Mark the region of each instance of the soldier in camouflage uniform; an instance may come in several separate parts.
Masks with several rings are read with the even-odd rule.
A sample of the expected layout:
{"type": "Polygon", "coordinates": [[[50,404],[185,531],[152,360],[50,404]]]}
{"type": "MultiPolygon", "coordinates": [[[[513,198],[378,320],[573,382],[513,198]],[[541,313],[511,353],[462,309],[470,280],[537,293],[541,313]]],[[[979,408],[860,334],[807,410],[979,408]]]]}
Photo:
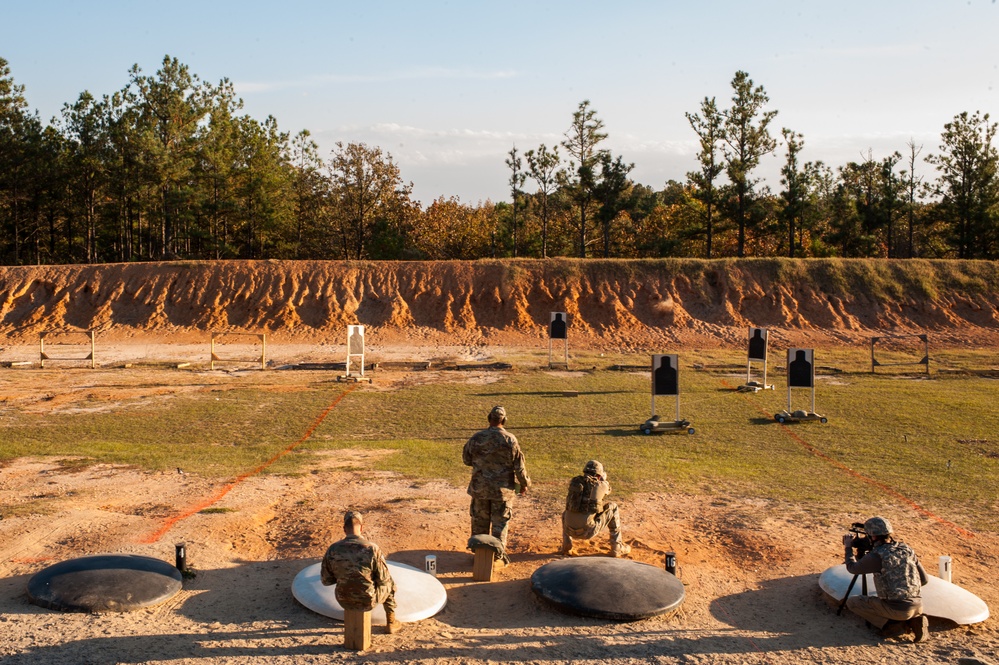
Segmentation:
{"type": "Polygon", "coordinates": [[[378,546],[362,537],[362,518],[359,512],[349,511],[344,516],[345,538],[332,544],[327,551],[321,564],[321,581],[324,586],[336,585],[335,598],[345,610],[369,611],[379,604],[383,604],[387,619],[386,633],[396,633],[400,626],[395,617],[396,604],[394,583],[384,558],[378,546]]]}
{"type": "Polygon", "coordinates": [[[864,531],[872,542],[872,550],[857,562],[852,546],[853,535],[844,537],[846,567],[848,572],[855,575],[873,573],[877,596],[852,596],[847,600],[846,607],[880,629],[881,636],[886,638],[897,637],[909,632],[913,633],[915,642],[922,642],[928,639],[928,620],[922,613],[921,587],[927,583],[928,578],[915,553],[908,545],[893,538],[891,524],[883,517],[872,517],[865,522],[864,531]]]}
{"type": "Polygon", "coordinates": [[[516,492],[515,481],[520,483],[520,494],[525,494],[531,482],[527,473],[524,456],[514,435],[505,430],[506,412],[502,406],[495,406],[488,415],[489,427],[476,433],[468,440],[463,449],[462,458],[465,465],[473,467],[472,475],[467,491],[471,498],[471,535],[486,534],[500,539],[505,549],[509,522],[512,515],[511,505],[516,492]]]}
{"type": "Polygon", "coordinates": [[[572,539],[593,539],[607,526],[609,532],[612,556],[619,557],[626,555],[632,549],[623,541],[618,508],[614,502],[604,502],[604,498],[611,490],[606,473],[601,463],[596,460],[589,460],[584,467],[583,475],[577,476],[570,481],[565,510],[562,515],[563,533],[562,554],[573,555],[572,539]]]}

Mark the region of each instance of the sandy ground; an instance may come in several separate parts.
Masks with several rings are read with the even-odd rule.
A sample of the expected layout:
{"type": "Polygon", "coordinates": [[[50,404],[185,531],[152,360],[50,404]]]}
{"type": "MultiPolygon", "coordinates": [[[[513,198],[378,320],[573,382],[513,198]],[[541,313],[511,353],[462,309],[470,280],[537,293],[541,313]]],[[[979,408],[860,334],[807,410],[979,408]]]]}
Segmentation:
{"type": "MultiPolygon", "coordinates": [[[[223,483],[184,473],[159,473],[102,465],[77,469],[46,459],[19,458],[0,468],[0,502],[7,516],[0,520],[0,663],[169,663],[173,664],[374,662],[379,663],[944,663],[972,657],[995,663],[999,636],[994,619],[968,628],[934,620],[929,644],[881,640],[853,615],[838,616],[816,586],[818,573],[839,561],[841,531],[856,515],[823,515],[819,521],[798,507],[762,498],[677,495],[665,483],[661,492],[635,496],[621,503],[632,559],[662,566],[664,552],[675,550],[687,596],[678,613],[632,623],[612,623],[562,614],[536,600],[528,582],[532,571],[557,557],[560,507],[529,494],[517,502],[509,540],[513,564],[498,570],[492,584],[471,581],[471,555],[464,550],[468,524],[465,488],[438,482],[413,482],[394,475],[362,470],[366,457],[380,453],[361,450],[322,455],[312,473],[299,477],[257,475],[239,484],[217,505],[232,511],[194,515],[179,522],[155,543],[142,542],[179,509],[211,496],[223,483]],[[448,605],[437,617],[405,626],[399,635],[375,635],[371,651],[360,654],[343,650],[341,625],[301,607],[292,597],[289,585],[298,571],[319,559],[329,543],[340,537],[340,519],[347,506],[366,512],[368,533],[394,560],[421,566],[426,553],[437,554],[440,577],[448,592],[448,605]],[[24,589],[30,576],[51,563],[87,554],[125,552],[173,560],[176,542],[187,544],[188,560],[197,573],[173,599],[155,608],[122,614],[78,614],[50,611],[28,603],[24,589]]],[[[999,535],[985,532],[970,540],[912,513],[904,535],[934,571],[938,554],[954,556],[954,580],[999,608],[999,588],[994,571],[999,535]]],[[[91,372],[65,372],[59,384],[35,385],[32,372],[4,368],[0,376],[8,407],[39,413],[77,408],[86,400],[91,372]]],[[[181,361],[204,356],[204,346],[161,348],[122,342],[104,351],[105,363],[181,361]]],[[[310,359],[305,345],[282,347],[274,362],[310,359]]],[[[31,345],[4,349],[4,361],[38,358],[31,345]]],[[[452,358],[486,359],[488,349],[446,349],[452,358]]],[[[163,383],[163,370],[138,367],[129,371],[156,373],[147,390],[163,383]]],[[[602,538],[581,553],[607,554],[608,543],[602,538]]]]}

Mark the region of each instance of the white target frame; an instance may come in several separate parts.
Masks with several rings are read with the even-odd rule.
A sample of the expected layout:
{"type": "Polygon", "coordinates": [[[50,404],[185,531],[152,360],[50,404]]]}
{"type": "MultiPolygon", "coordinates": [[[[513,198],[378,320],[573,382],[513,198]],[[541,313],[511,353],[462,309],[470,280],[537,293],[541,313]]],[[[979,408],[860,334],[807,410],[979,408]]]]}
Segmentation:
{"type": "Polygon", "coordinates": [[[348,325],[347,330],[346,353],[346,377],[352,377],[351,371],[352,359],[359,359],[359,376],[364,378],[365,360],[365,325],[348,325]]]}
{"type": "Polygon", "coordinates": [[[567,312],[551,312],[548,328],[548,364],[550,369],[557,365],[564,365],[568,370],[568,339],[569,321],[567,312]],[[563,343],[563,357],[564,359],[562,363],[557,363],[553,361],[553,339],[561,339],[563,343]],[[553,328],[559,316],[562,317],[560,321],[564,326],[564,336],[560,337],[553,337],[553,328]]]}

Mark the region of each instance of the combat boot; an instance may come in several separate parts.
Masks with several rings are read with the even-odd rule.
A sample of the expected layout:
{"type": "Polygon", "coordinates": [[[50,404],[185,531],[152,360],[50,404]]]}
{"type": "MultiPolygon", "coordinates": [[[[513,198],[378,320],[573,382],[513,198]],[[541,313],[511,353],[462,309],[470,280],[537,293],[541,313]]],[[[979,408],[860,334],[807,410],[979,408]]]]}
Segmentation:
{"type": "Polygon", "coordinates": [[[396,634],[401,628],[401,623],[396,619],[395,610],[386,610],[386,634],[396,634]]]}
{"type": "Polygon", "coordinates": [[[612,546],[611,553],[613,557],[619,558],[624,556],[631,552],[631,546],[626,543],[622,541],[617,541],[612,546]]]}
{"type": "Polygon", "coordinates": [[[914,642],[919,643],[927,641],[929,637],[928,620],[926,616],[921,614],[908,620],[906,623],[908,628],[914,633],[914,642]]]}
{"type": "Polygon", "coordinates": [[[892,620],[888,620],[879,632],[879,636],[885,639],[889,639],[901,636],[907,632],[907,621],[892,620]]]}

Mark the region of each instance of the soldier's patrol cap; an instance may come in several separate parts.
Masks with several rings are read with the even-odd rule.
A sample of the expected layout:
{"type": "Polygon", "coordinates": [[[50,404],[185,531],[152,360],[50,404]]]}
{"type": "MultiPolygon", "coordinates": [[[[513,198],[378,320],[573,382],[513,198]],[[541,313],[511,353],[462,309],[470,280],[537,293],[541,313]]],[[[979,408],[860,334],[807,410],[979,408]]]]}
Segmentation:
{"type": "Polygon", "coordinates": [[[493,407],[488,416],[489,420],[491,421],[493,420],[500,421],[506,418],[506,412],[504,407],[498,405],[493,407]]]}
{"type": "Polygon", "coordinates": [[[352,522],[363,523],[363,519],[361,513],[357,511],[349,510],[344,515],[344,527],[348,526],[352,522]]]}

